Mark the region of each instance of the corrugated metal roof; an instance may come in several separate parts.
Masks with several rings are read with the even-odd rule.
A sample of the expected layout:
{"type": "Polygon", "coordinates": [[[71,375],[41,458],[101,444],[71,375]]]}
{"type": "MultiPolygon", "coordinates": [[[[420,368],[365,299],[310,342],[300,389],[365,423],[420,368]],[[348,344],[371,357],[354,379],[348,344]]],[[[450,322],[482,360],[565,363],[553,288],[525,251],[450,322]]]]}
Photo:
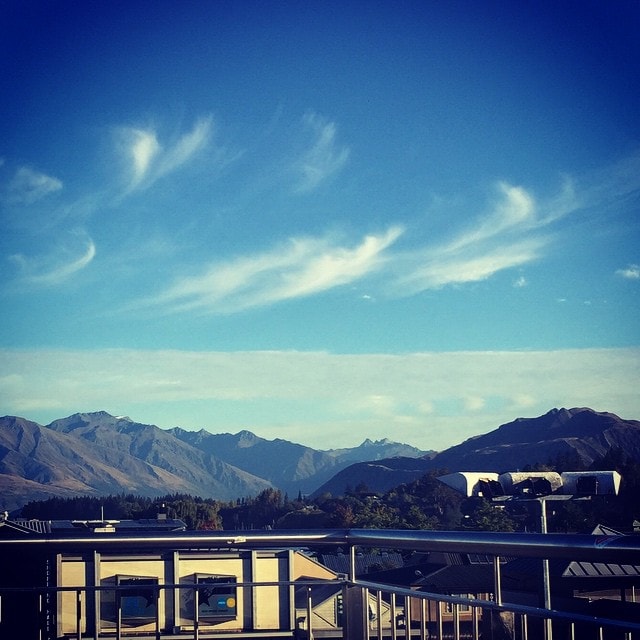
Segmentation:
{"type": "Polygon", "coordinates": [[[161,520],[153,519],[126,520],[118,521],[114,520],[102,522],[101,521],[57,520],[19,519],[4,521],[0,524],[13,530],[26,533],[53,534],[59,534],[66,535],[79,529],[94,529],[104,526],[123,532],[134,531],[164,531],[169,532],[186,530],[186,524],[180,519],[169,519],[161,520]]]}
{"type": "Polygon", "coordinates": [[[38,533],[44,533],[46,534],[51,533],[51,521],[46,521],[31,519],[32,520],[20,519],[16,519],[13,523],[28,530],[38,533]]]}
{"type": "MultiPolygon", "coordinates": [[[[391,569],[401,567],[404,565],[401,553],[393,553],[374,554],[376,553],[357,554],[355,557],[355,567],[356,575],[364,575],[372,570],[379,571],[383,569],[391,569]]],[[[319,555],[320,562],[328,568],[338,573],[343,573],[348,574],[350,570],[350,558],[349,554],[339,553],[337,554],[325,554],[319,555]]]]}
{"type": "Polygon", "coordinates": [[[572,561],[564,571],[561,577],[590,578],[631,577],[640,577],[640,565],[597,563],[572,561]]]}

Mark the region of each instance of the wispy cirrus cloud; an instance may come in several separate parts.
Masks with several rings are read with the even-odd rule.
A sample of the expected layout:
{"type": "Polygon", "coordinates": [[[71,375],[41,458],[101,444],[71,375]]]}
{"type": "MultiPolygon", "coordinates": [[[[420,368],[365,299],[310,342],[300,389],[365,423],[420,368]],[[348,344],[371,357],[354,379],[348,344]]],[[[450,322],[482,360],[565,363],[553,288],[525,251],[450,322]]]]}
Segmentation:
{"type": "Polygon", "coordinates": [[[443,249],[449,253],[454,253],[470,246],[476,246],[483,241],[513,232],[523,232],[536,225],[536,207],[535,200],[532,194],[522,187],[511,185],[505,182],[499,182],[497,186],[498,197],[489,213],[477,220],[475,225],[458,236],[443,249]]]}
{"type": "MultiPolygon", "coordinates": [[[[424,291],[486,280],[503,271],[525,266],[541,258],[553,238],[551,233],[541,231],[573,209],[571,192],[564,186],[560,195],[545,203],[538,203],[532,193],[523,187],[501,182],[496,185],[497,196],[484,215],[476,218],[474,226],[467,226],[441,245],[403,248],[398,241],[403,235],[404,226],[395,225],[383,234],[366,236],[359,244],[350,247],[338,244],[326,237],[295,238],[272,249],[205,266],[200,274],[182,277],[146,303],[174,312],[230,313],[312,295],[376,274],[375,286],[393,296],[412,296],[424,291]]],[[[527,283],[522,274],[513,286],[522,287],[527,283]]]]}
{"type": "MultiPolygon", "coordinates": [[[[407,253],[397,261],[401,268],[395,281],[396,295],[412,295],[423,291],[485,280],[504,270],[523,266],[540,258],[544,249],[550,241],[550,237],[541,233],[541,229],[573,209],[563,196],[561,207],[540,206],[531,193],[522,187],[500,182],[497,186],[497,197],[487,213],[475,220],[475,224],[460,231],[449,241],[435,246],[425,246],[407,253]]],[[[527,282],[521,278],[520,283],[527,282]]]]}
{"type": "Polygon", "coordinates": [[[585,206],[601,205],[613,202],[619,202],[640,191],[640,149],[636,151],[605,167],[600,168],[582,177],[581,183],[582,201],[585,206]]]}
{"type": "Polygon", "coordinates": [[[7,188],[7,198],[10,203],[21,204],[31,204],[43,198],[52,193],[59,191],[63,188],[63,183],[58,179],[35,170],[26,166],[17,169],[7,188]]]}
{"type": "Polygon", "coordinates": [[[616,270],[616,275],[625,279],[634,280],[640,280],[640,265],[636,264],[630,264],[625,268],[616,270]]]}
{"type": "Polygon", "coordinates": [[[400,294],[410,295],[432,289],[437,289],[450,285],[458,285],[485,280],[504,270],[523,266],[539,258],[544,242],[538,239],[526,239],[517,243],[493,248],[481,247],[474,247],[463,253],[449,254],[445,251],[427,250],[425,260],[412,259],[416,263],[408,274],[399,278],[398,283],[401,289],[400,294]]]}
{"type": "Polygon", "coordinates": [[[213,129],[213,119],[209,116],[198,120],[191,131],[181,136],[171,146],[165,147],[160,143],[156,130],[150,129],[128,128],[120,128],[119,135],[124,153],[129,162],[129,189],[146,188],[163,176],[177,169],[185,163],[208,143],[213,129]]]}
{"type": "Polygon", "coordinates": [[[403,231],[401,227],[392,227],[383,234],[365,236],[357,246],[349,247],[339,245],[327,238],[293,238],[284,245],[260,254],[242,257],[222,263],[211,264],[200,275],[181,278],[150,302],[174,312],[197,310],[212,313],[228,313],[319,293],[355,281],[380,268],[386,260],[385,250],[399,238],[403,231]]]}
{"type": "Polygon", "coordinates": [[[299,180],[296,186],[296,191],[301,192],[311,191],[344,166],[349,156],[350,150],[348,146],[339,144],[336,140],[337,129],[336,124],[315,113],[311,112],[305,115],[303,120],[305,127],[313,133],[313,142],[309,149],[302,155],[294,165],[294,171],[299,175],[299,180]]]}
{"type": "Polygon", "coordinates": [[[44,256],[28,257],[23,254],[15,254],[9,257],[10,261],[19,268],[18,280],[24,283],[46,287],[59,285],[66,281],[86,267],[92,262],[96,254],[96,248],[92,239],[81,233],[76,233],[73,240],[59,246],[44,256]]]}

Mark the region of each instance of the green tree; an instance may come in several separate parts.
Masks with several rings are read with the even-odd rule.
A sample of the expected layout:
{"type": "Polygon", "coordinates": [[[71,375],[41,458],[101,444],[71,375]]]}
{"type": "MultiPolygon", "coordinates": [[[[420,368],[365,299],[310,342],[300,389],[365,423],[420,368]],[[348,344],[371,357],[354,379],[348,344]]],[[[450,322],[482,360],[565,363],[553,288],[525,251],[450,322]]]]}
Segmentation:
{"type": "Polygon", "coordinates": [[[481,499],[465,524],[465,528],[480,531],[492,531],[511,532],[515,530],[515,523],[509,516],[503,507],[496,506],[489,501],[481,499]]]}

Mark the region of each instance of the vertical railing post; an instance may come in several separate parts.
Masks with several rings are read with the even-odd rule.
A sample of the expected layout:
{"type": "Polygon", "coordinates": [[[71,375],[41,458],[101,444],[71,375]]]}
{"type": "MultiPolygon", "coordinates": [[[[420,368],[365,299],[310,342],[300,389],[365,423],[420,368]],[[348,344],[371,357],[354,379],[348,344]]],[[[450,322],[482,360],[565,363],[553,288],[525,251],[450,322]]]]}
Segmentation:
{"type": "MultiPolygon", "coordinates": [[[[551,596],[550,583],[549,562],[548,558],[543,558],[542,562],[543,580],[544,604],[544,608],[551,611],[551,596]]],[[[547,525],[546,502],[544,497],[539,498],[540,508],[540,512],[541,534],[547,534],[547,525]]],[[[552,640],[552,620],[548,617],[544,617],[544,636],[545,640],[552,640]]]]}
{"type": "Polygon", "coordinates": [[[454,640],[460,640],[460,626],[459,607],[459,603],[453,603],[452,608],[453,628],[454,640]]]}
{"type": "Polygon", "coordinates": [[[194,608],[193,612],[194,622],[194,640],[199,640],[199,593],[197,583],[194,583],[193,592],[193,596],[194,608]]]}
{"type": "Polygon", "coordinates": [[[390,607],[389,612],[390,622],[391,640],[397,640],[396,617],[396,606],[395,593],[391,592],[390,595],[390,607]]]}
{"type": "Polygon", "coordinates": [[[478,607],[473,605],[472,610],[472,636],[473,640],[479,640],[479,624],[478,607]]]}
{"type": "Polygon", "coordinates": [[[155,591],[155,607],[156,611],[155,630],[155,636],[156,640],[160,640],[160,631],[161,627],[160,618],[160,586],[156,584],[155,591]]]}
{"type": "Polygon", "coordinates": [[[502,605],[501,582],[501,577],[500,556],[494,556],[493,559],[494,583],[494,599],[497,605],[502,605]]]}
{"type": "Polygon", "coordinates": [[[355,582],[356,578],[355,560],[356,554],[356,548],[352,545],[349,549],[349,581],[353,583],[355,582]]]}
{"type": "Polygon", "coordinates": [[[121,590],[119,586],[116,589],[116,605],[117,609],[116,624],[116,640],[121,640],[121,625],[122,621],[121,602],[121,590]]]}
{"type": "Polygon", "coordinates": [[[368,640],[368,621],[367,590],[357,585],[349,583],[345,586],[344,595],[344,626],[343,637],[352,640],[368,640]]]}
{"type": "Polygon", "coordinates": [[[82,632],[81,628],[82,622],[82,592],[79,588],[76,592],[76,636],[77,640],[81,640],[82,636],[82,632]]]}
{"type": "Polygon", "coordinates": [[[312,593],[311,586],[307,586],[307,600],[306,604],[307,618],[307,640],[313,640],[312,619],[313,610],[312,603],[312,593]]]}
{"type": "Polygon", "coordinates": [[[412,620],[412,599],[408,596],[405,595],[404,598],[405,625],[405,637],[410,637],[410,631],[412,620]]]}

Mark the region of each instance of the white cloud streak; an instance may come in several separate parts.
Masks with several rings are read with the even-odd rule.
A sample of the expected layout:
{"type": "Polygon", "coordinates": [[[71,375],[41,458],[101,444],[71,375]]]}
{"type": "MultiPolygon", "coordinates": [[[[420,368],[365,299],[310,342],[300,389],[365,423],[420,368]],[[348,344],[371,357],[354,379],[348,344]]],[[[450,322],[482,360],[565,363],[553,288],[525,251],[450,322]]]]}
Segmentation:
{"type": "Polygon", "coordinates": [[[132,170],[133,174],[132,181],[132,185],[137,185],[141,183],[147,175],[153,159],[160,153],[161,149],[154,132],[144,131],[135,129],[129,131],[128,135],[130,136],[129,147],[129,151],[132,161],[132,170]]]}
{"type": "Polygon", "coordinates": [[[319,293],[357,280],[379,269],[386,259],[384,252],[403,233],[400,227],[393,227],[381,235],[367,235],[356,247],[345,247],[334,244],[327,238],[293,238],[285,245],[264,253],[210,265],[201,275],[182,278],[150,302],[175,312],[197,310],[213,313],[228,313],[319,293]]]}
{"type": "Polygon", "coordinates": [[[8,259],[20,268],[19,279],[24,283],[46,287],[59,285],[68,280],[89,265],[96,255],[96,247],[91,238],[84,238],[80,256],[76,245],[72,248],[63,245],[56,251],[46,256],[35,258],[29,258],[21,254],[14,254],[8,259]]]}
{"type": "MultiPolygon", "coordinates": [[[[397,257],[400,267],[394,287],[396,295],[413,295],[423,291],[487,280],[499,272],[517,267],[522,267],[541,258],[552,238],[549,234],[544,235],[541,230],[574,210],[578,206],[571,182],[565,181],[561,193],[548,202],[539,204],[532,194],[523,187],[501,182],[497,184],[497,198],[486,214],[476,220],[474,225],[457,234],[449,242],[434,246],[426,246],[421,249],[397,257]]],[[[526,280],[521,277],[517,282],[517,286],[524,286],[526,280]]]]}
{"type": "Polygon", "coordinates": [[[453,254],[469,246],[476,246],[480,243],[492,238],[507,234],[512,231],[521,232],[531,229],[536,223],[536,207],[534,197],[522,187],[510,185],[501,181],[497,186],[499,197],[494,206],[492,211],[478,222],[475,227],[455,238],[450,244],[443,248],[445,252],[453,254]]]}
{"type": "Polygon", "coordinates": [[[630,264],[625,268],[616,270],[616,275],[617,275],[625,279],[634,280],[640,280],[640,265],[636,264],[630,264]]]}
{"type": "Polygon", "coordinates": [[[337,144],[336,139],[337,126],[316,113],[307,113],[304,118],[304,124],[314,134],[314,140],[312,145],[294,165],[294,170],[300,177],[296,188],[297,192],[305,192],[312,191],[328,178],[340,170],[344,166],[348,159],[350,151],[348,146],[337,144]]]}
{"type": "Polygon", "coordinates": [[[32,204],[50,194],[60,191],[63,187],[62,182],[58,179],[32,169],[28,167],[19,167],[8,186],[8,199],[10,203],[32,204]]]}
{"type": "Polygon", "coordinates": [[[133,128],[122,128],[119,132],[124,152],[130,163],[129,190],[148,187],[160,178],[174,171],[186,163],[200,150],[205,147],[211,136],[213,125],[212,117],[205,117],[198,120],[191,131],[180,137],[172,146],[165,148],[159,143],[156,131],[133,128]]]}
{"type": "Polygon", "coordinates": [[[518,244],[502,246],[494,248],[474,247],[473,251],[457,252],[451,256],[447,251],[427,251],[422,264],[416,265],[411,273],[399,280],[401,294],[409,295],[418,293],[425,290],[436,289],[451,285],[458,285],[485,280],[504,270],[522,266],[533,261],[539,257],[543,242],[537,239],[521,240],[518,244]]]}
{"type": "Polygon", "coordinates": [[[265,437],[281,437],[322,448],[354,445],[366,437],[387,437],[438,450],[523,415],[536,416],[554,407],[586,406],[630,418],[640,417],[640,400],[637,391],[640,375],[640,348],[513,352],[468,352],[344,355],[307,352],[203,352],[116,350],[0,350],[3,366],[0,387],[3,410],[43,422],[81,410],[103,409],[164,427],[207,428],[217,432],[246,427],[265,437]]]}

